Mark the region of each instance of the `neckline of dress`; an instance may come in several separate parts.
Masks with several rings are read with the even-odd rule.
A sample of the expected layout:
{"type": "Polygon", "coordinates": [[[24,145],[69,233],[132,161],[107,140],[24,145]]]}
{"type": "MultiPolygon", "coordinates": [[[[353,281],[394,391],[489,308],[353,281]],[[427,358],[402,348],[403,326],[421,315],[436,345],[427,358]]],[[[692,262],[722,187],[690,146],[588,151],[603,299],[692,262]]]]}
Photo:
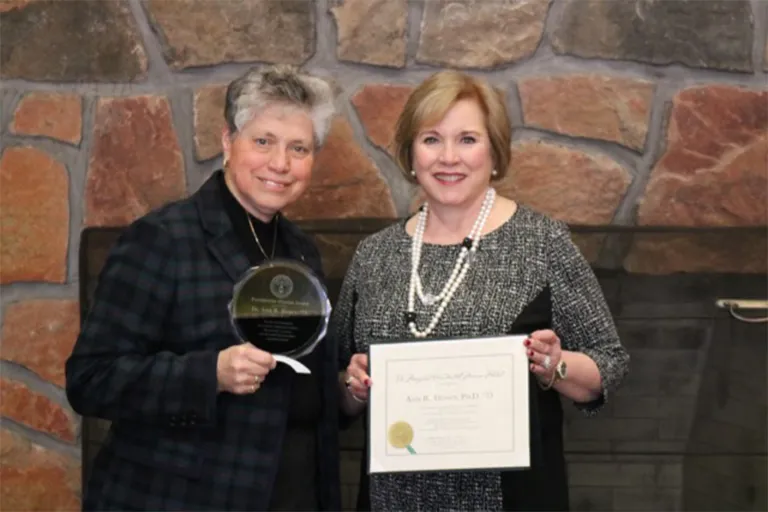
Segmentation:
{"type": "MultiPolygon", "coordinates": [[[[528,211],[526,207],[518,203],[516,211],[505,221],[496,228],[482,236],[482,243],[486,243],[495,240],[502,233],[511,227],[521,215],[528,211]]],[[[442,244],[423,242],[422,245],[425,248],[438,248],[453,249],[462,247],[462,242],[451,244],[442,244]]],[[[414,237],[407,232],[406,225],[410,218],[409,216],[400,222],[400,231],[407,241],[411,243],[414,237]]]]}

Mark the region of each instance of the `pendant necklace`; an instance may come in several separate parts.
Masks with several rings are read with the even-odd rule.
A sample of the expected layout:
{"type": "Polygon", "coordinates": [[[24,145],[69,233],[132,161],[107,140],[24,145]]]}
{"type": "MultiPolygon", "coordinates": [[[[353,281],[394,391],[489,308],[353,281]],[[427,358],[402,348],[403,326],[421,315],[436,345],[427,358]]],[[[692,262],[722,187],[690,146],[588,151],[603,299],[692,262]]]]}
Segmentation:
{"type": "Polygon", "coordinates": [[[275,224],[273,232],[274,232],[273,238],[272,251],[272,256],[268,256],[261,244],[259,238],[256,233],[253,223],[251,219],[251,215],[246,212],[247,217],[250,229],[257,244],[261,252],[266,260],[274,259],[275,251],[276,247],[277,225],[277,216],[273,219],[275,224]]]}
{"type": "Polygon", "coordinates": [[[424,293],[423,286],[418,272],[423,244],[423,237],[428,214],[428,206],[426,202],[421,208],[412,241],[411,266],[411,271],[407,310],[405,317],[406,324],[413,335],[418,338],[425,338],[434,330],[457,289],[464,279],[479,245],[483,229],[493,207],[496,194],[494,188],[489,188],[486,194],[478,216],[467,238],[464,239],[459,255],[450,276],[439,294],[424,293]],[[416,325],[415,301],[416,297],[425,305],[439,304],[426,329],[420,330],[416,325]]]}

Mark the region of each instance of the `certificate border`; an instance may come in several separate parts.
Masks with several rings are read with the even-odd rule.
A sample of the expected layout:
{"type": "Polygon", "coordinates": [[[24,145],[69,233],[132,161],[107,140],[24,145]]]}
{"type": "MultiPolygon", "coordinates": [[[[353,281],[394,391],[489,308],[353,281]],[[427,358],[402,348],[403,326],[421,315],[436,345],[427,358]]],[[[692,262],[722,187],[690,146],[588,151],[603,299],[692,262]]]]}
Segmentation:
{"type": "MultiPolygon", "coordinates": [[[[372,416],[370,402],[366,408],[366,425],[367,429],[366,436],[368,438],[366,452],[367,461],[366,466],[366,472],[369,478],[373,475],[447,473],[468,473],[493,471],[502,473],[525,471],[531,470],[533,462],[531,453],[529,453],[529,466],[497,466],[482,468],[476,467],[452,469],[428,469],[406,470],[379,471],[371,473],[372,444],[371,439],[372,416]]],[[[366,352],[369,362],[371,354],[371,348],[376,345],[396,345],[468,340],[468,339],[491,340],[525,336],[521,333],[505,333],[488,335],[411,339],[396,339],[376,338],[369,340],[366,352]]],[[[528,427],[528,443],[532,443],[532,435],[530,409],[529,404],[528,427]]],[[[530,405],[530,387],[528,391],[530,405]]]]}

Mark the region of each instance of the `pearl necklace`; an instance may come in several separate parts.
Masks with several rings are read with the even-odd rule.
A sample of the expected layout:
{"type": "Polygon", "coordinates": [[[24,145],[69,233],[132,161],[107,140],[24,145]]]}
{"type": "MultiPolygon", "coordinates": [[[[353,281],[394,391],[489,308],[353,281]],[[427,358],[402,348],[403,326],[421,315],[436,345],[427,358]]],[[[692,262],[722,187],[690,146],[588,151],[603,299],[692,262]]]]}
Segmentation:
{"type": "Polygon", "coordinates": [[[496,194],[494,188],[488,188],[481,209],[468,237],[464,239],[459,255],[449,278],[438,295],[424,294],[423,287],[418,272],[423,244],[423,236],[427,221],[428,207],[426,203],[421,207],[412,242],[411,272],[406,321],[411,332],[416,338],[425,338],[434,330],[458,287],[464,279],[479,245],[482,231],[494,204],[496,194]],[[417,295],[422,303],[428,306],[440,302],[427,328],[421,332],[416,326],[415,299],[417,295]]]}

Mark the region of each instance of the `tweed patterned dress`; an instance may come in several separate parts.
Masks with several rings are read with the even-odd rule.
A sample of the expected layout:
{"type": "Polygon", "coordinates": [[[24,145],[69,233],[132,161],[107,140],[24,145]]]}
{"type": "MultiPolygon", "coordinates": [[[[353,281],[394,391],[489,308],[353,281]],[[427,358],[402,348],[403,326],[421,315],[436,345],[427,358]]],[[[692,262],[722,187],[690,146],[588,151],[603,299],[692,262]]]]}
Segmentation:
{"type": "MultiPolygon", "coordinates": [[[[548,284],[551,292],[553,328],[560,338],[564,349],[584,352],[594,360],[602,376],[603,395],[594,402],[576,405],[587,414],[593,414],[627,373],[628,356],[621,344],[597,280],[587,262],[572,242],[567,226],[521,205],[515,214],[504,224],[484,237],[470,269],[431,337],[476,336],[505,334],[525,306],[548,284]]],[[[399,222],[361,241],[351,264],[332,317],[331,334],[338,339],[342,368],[347,365],[352,354],[366,351],[370,339],[414,339],[404,321],[410,275],[411,238],[405,231],[404,222],[399,222]]],[[[370,494],[372,510],[502,510],[501,473],[485,472],[371,475],[370,494]]],[[[451,273],[461,246],[424,244],[419,272],[426,292],[438,293],[451,273]]],[[[424,328],[430,320],[436,306],[426,307],[417,302],[417,327],[424,328]]]]}

